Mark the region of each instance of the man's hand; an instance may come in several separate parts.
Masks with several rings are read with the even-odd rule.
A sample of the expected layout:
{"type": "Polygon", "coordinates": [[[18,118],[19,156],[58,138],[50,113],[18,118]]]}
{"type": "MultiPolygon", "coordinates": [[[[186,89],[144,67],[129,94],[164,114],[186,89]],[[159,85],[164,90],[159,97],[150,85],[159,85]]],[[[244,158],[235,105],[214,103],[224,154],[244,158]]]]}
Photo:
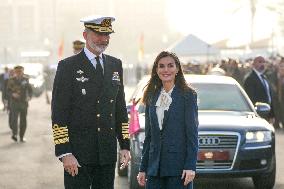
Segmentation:
{"type": "Polygon", "coordinates": [[[195,176],[195,171],[189,170],[183,170],[182,176],[181,179],[184,179],[184,186],[188,185],[191,181],[192,182],[195,176]]]}
{"type": "Polygon", "coordinates": [[[12,92],[12,96],[16,99],[19,99],[20,97],[20,95],[19,94],[14,92],[13,94],[12,92]]]}
{"type": "Polygon", "coordinates": [[[63,166],[66,171],[71,175],[74,177],[75,176],[78,174],[78,167],[82,167],[79,164],[77,160],[74,156],[75,155],[70,154],[68,155],[67,155],[63,157],[62,158],[63,166]]]}
{"type": "Polygon", "coordinates": [[[141,187],[145,186],[146,180],[146,178],[145,174],[146,176],[145,172],[139,172],[137,178],[137,180],[140,186],[143,186],[141,187]]]}
{"type": "Polygon", "coordinates": [[[127,166],[128,166],[131,156],[130,158],[130,151],[128,150],[120,150],[120,158],[121,162],[120,160],[121,165],[120,168],[121,170],[125,168],[127,166]]]}

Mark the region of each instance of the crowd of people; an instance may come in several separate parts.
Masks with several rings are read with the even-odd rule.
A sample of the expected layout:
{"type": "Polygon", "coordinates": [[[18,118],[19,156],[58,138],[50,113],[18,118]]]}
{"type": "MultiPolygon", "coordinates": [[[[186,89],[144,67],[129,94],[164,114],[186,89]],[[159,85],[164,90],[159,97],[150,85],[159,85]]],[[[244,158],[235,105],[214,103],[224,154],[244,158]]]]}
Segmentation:
{"type": "MultiPolygon", "coordinates": [[[[264,59],[264,68],[263,73],[270,87],[271,97],[272,99],[271,104],[273,111],[273,119],[270,119],[275,128],[283,128],[284,126],[283,113],[284,115],[284,57],[279,56],[277,57],[271,57],[264,59]]],[[[253,64],[255,57],[245,60],[246,61],[241,61],[237,59],[233,59],[229,58],[227,59],[223,59],[219,62],[213,62],[201,64],[195,64],[189,63],[184,67],[185,73],[198,74],[204,74],[223,75],[232,77],[238,81],[240,85],[244,87],[245,81],[246,79],[253,69],[253,64]]]]}

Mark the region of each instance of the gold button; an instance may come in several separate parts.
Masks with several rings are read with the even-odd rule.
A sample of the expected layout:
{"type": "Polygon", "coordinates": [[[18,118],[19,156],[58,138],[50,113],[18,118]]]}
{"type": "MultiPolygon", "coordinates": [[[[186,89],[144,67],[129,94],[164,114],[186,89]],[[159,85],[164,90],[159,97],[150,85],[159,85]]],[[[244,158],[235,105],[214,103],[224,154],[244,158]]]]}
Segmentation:
{"type": "Polygon", "coordinates": [[[97,102],[99,105],[99,100],[97,102]]]}
{"type": "Polygon", "coordinates": [[[111,112],[110,117],[112,117],[112,113],[111,112]]]}
{"type": "Polygon", "coordinates": [[[97,117],[100,117],[100,114],[97,114],[97,117]]]}
{"type": "Polygon", "coordinates": [[[98,132],[100,132],[100,128],[98,128],[98,132]]]}
{"type": "Polygon", "coordinates": [[[110,102],[111,103],[115,100],[111,99],[110,102]]]}

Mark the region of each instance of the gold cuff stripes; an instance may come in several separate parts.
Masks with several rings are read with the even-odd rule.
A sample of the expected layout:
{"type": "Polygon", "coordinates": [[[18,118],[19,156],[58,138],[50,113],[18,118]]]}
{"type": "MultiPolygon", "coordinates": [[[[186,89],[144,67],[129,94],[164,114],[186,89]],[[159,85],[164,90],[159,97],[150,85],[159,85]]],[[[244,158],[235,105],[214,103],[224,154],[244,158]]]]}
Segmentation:
{"type": "Polygon", "coordinates": [[[128,123],[122,123],[122,135],[123,139],[129,139],[129,127],[128,123]]]}
{"type": "Polygon", "coordinates": [[[69,142],[69,139],[68,130],[67,126],[63,127],[56,124],[54,124],[52,128],[53,130],[54,143],[57,144],[63,144],[69,142]]]}

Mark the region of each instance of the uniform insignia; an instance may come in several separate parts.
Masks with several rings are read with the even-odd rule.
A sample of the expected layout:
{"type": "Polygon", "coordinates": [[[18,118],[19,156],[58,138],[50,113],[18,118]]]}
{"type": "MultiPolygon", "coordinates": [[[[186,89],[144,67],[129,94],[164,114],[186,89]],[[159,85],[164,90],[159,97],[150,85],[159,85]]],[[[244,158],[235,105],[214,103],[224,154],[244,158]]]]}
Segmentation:
{"type": "Polygon", "coordinates": [[[122,135],[123,139],[129,139],[130,138],[129,135],[129,127],[128,123],[122,123],[122,135]]]}
{"type": "Polygon", "coordinates": [[[120,81],[119,73],[117,72],[113,72],[112,80],[115,81],[120,81]]]}
{"type": "Polygon", "coordinates": [[[82,95],[86,95],[86,89],[82,89],[82,95]]]}
{"type": "Polygon", "coordinates": [[[77,73],[81,75],[81,74],[85,73],[81,70],[78,70],[77,73]]]}
{"type": "Polygon", "coordinates": [[[83,76],[79,78],[76,78],[76,80],[81,82],[84,83],[84,82],[89,80],[89,78],[86,78],[83,76]]]}
{"type": "Polygon", "coordinates": [[[69,141],[68,130],[67,126],[59,126],[58,124],[54,124],[52,128],[53,130],[54,143],[57,145],[57,144],[61,144],[68,143],[69,141]]]}

